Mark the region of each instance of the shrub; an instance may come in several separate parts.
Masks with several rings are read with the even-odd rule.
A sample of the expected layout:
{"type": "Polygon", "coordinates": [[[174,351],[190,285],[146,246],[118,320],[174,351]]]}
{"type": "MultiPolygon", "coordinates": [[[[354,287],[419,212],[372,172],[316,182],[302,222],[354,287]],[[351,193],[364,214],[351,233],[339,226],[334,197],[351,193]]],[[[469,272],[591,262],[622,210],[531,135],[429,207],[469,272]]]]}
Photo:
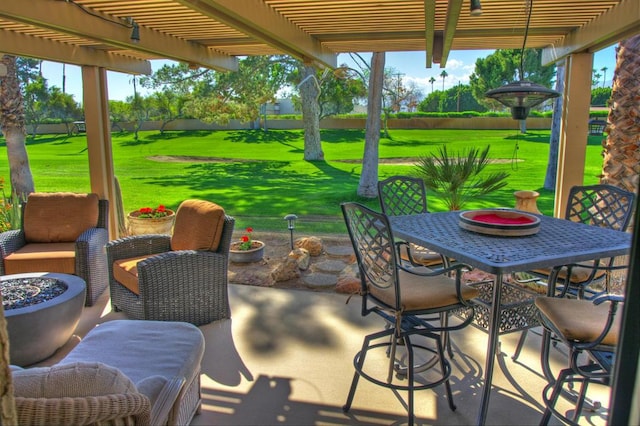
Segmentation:
{"type": "Polygon", "coordinates": [[[474,198],[499,190],[507,185],[506,179],[510,176],[505,172],[498,172],[487,174],[481,173],[489,163],[489,145],[481,152],[475,147],[462,152],[457,152],[454,156],[450,156],[445,145],[438,149],[437,156],[420,156],[416,165],[416,173],[425,183],[426,188],[432,191],[443,200],[448,210],[461,210],[466,202],[474,198]]]}

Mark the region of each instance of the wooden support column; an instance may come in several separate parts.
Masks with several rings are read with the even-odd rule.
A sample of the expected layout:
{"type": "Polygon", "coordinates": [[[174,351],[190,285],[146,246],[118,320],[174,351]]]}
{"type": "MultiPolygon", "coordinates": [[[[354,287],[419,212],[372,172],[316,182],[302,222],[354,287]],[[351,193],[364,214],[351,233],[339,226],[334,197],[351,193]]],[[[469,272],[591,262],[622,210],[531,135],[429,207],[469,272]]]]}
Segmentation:
{"type": "Polygon", "coordinates": [[[566,66],[561,127],[559,145],[558,162],[554,209],[554,217],[564,217],[569,192],[571,187],[584,184],[584,176],[591,92],[593,54],[589,53],[571,54],[566,60],[566,66]]]}
{"type": "Polygon", "coordinates": [[[83,88],[83,100],[85,116],[91,191],[97,193],[101,199],[109,200],[109,239],[114,239],[118,237],[117,232],[118,227],[116,209],[116,202],[115,183],[111,139],[106,70],[104,68],[89,66],[82,66],[83,88]]]}

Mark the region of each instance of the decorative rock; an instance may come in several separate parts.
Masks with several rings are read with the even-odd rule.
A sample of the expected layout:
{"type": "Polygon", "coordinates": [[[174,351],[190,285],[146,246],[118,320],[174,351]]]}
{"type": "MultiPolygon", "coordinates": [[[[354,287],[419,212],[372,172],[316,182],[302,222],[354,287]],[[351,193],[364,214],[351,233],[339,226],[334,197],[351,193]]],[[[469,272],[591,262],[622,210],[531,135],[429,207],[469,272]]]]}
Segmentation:
{"type": "Polygon", "coordinates": [[[336,292],[346,294],[361,294],[361,282],[359,278],[359,273],[358,269],[357,264],[350,264],[342,270],[338,278],[336,286],[336,292]]]}
{"type": "Polygon", "coordinates": [[[346,266],[345,262],[338,260],[326,260],[326,261],[315,263],[312,268],[315,271],[330,273],[336,274],[341,272],[346,266]]]}
{"type": "Polygon", "coordinates": [[[273,286],[275,282],[271,273],[267,273],[258,271],[243,270],[238,272],[229,272],[228,276],[229,282],[239,284],[258,286],[269,287],[273,286]]]}
{"type": "Polygon", "coordinates": [[[337,283],[337,276],[332,274],[327,274],[317,273],[303,276],[303,281],[308,287],[315,288],[325,288],[334,287],[337,283]]]}
{"type": "Polygon", "coordinates": [[[348,245],[327,245],[324,249],[327,256],[331,257],[340,258],[349,257],[354,255],[352,246],[348,245]]]}
{"type": "Polygon", "coordinates": [[[284,261],[276,266],[271,273],[271,276],[274,282],[278,282],[287,281],[296,278],[300,277],[300,271],[298,267],[298,261],[295,257],[291,256],[287,256],[284,261]]]}
{"type": "Polygon", "coordinates": [[[317,237],[312,236],[310,237],[305,237],[297,239],[294,243],[294,247],[299,248],[303,248],[307,250],[311,256],[318,256],[322,254],[323,250],[323,243],[321,239],[317,237]]]}
{"type": "Polygon", "coordinates": [[[335,289],[337,293],[346,294],[360,294],[361,290],[361,284],[360,280],[354,277],[342,276],[338,278],[335,289]]]}
{"type": "Polygon", "coordinates": [[[310,264],[310,256],[309,251],[303,248],[297,248],[290,252],[288,256],[295,259],[297,263],[298,268],[304,271],[308,269],[310,264]]]}

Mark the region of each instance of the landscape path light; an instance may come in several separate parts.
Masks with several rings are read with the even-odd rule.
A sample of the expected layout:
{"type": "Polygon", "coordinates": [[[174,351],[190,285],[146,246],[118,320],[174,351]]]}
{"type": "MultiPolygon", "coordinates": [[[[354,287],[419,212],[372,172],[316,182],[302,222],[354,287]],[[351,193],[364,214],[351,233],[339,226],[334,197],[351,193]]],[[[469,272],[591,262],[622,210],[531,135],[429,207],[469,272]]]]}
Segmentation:
{"type": "Polygon", "coordinates": [[[290,243],[292,251],[294,249],[294,245],[293,234],[295,227],[295,221],[296,221],[298,217],[294,214],[289,214],[284,217],[285,218],[283,219],[287,221],[287,225],[290,232],[290,243]]]}

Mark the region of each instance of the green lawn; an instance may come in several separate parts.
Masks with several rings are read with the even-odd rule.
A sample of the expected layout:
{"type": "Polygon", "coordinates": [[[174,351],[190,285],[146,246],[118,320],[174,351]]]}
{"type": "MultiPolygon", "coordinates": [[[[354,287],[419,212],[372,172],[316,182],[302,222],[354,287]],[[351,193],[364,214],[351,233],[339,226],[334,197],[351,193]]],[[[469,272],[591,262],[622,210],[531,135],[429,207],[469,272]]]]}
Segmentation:
{"type": "MultiPolygon", "coordinates": [[[[174,208],[185,198],[209,199],[222,205],[228,213],[238,218],[236,229],[251,226],[257,230],[286,230],[286,224],[282,217],[293,212],[300,218],[295,229],[304,233],[344,232],[339,206],[341,202],[353,200],[363,202],[377,209],[377,201],[359,199],[356,195],[364,146],[364,130],[322,130],[322,137],[325,162],[303,162],[303,130],[211,131],[168,132],[162,137],[157,131],[141,133],[137,142],[130,133],[113,133],[112,140],[115,173],[121,185],[125,211],[161,204],[174,208]]],[[[379,179],[395,174],[412,174],[415,157],[428,154],[447,143],[450,154],[470,146],[491,146],[490,157],[499,161],[489,167],[507,171],[510,175],[509,184],[505,189],[473,202],[464,208],[473,208],[514,205],[513,191],[524,189],[540,191],[538,206],[543,213],[551,214],[553,207],[553,193],[542,189],[547,166],[549,131],[530,131],[525,136],[515,130],[391,130],[391,139],[381,138],[379,179]]],[[[86,192],[90,191],[85,135],[75,136],[49,135],[27,140],[27,149],[37,191],[63,191],[86,192]]],[[[602,163],[600,137],[589,136],[585,184],[597,183],[602,163]]],[[[430,211],[443,211],[445,205],[433,195],[428,198],[430,211]]],[[[9,178],[7,160],[0,162],[0,176],[9,178]]],[[[6,144],[0,142],[0,156],[6,159],[6,144]]]]}

